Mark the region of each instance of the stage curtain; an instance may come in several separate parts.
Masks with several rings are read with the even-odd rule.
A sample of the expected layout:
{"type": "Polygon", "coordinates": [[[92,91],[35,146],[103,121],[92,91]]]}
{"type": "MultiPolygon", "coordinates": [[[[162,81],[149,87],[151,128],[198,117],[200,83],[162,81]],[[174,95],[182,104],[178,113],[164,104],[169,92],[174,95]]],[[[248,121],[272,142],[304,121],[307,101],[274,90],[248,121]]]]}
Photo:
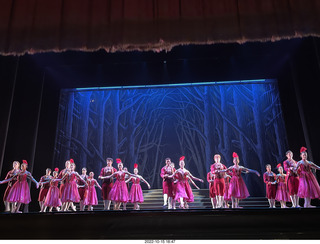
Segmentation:
{"type": "Polygon", "coordinates": [[[44,52],[51,51],[59,52],[67,50],[80,50],[87,51],[103,49],[109,52],[135,50],[151,50],[156,51],[169,50],[176,45],[193,44],[206,44],[235,42],[242,43],[249,41],[272,41],[287,38],[310,36],[319,36],[320,30],[319,18],[320,14],[320,0],[196,0],[41,0],[0,0],[0,53],[4,55],[44,52]]]}

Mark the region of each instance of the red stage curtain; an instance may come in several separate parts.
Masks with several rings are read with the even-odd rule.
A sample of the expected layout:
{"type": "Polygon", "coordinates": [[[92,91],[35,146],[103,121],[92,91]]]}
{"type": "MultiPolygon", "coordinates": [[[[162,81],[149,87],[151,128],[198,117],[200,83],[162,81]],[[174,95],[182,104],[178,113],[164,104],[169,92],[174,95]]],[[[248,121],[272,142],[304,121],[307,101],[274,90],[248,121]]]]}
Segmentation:
{"type": "Polygon", "coordinates": [[[54,51],[58,52],[66,50],[82,50],[87,51],[103,49],[109,52],[133,50],[148,50],[159,51],[164,49],[169,51],[174,45],[193,44],[207,44],[227,42],[265,41],[307,36],[319,36],[320,30],[320,0],[315,0],[0,0],[0,53],[4,55],[54,51]]]}

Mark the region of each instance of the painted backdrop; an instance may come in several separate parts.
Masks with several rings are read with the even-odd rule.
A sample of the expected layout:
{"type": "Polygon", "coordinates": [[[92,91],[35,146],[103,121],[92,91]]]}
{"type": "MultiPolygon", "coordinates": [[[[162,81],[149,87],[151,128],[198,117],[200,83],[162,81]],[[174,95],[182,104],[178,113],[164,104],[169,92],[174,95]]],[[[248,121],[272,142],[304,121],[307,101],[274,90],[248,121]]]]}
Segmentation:
{"type": "MultiPolygon", "coordinates": [[[[139,165],[139,174],[143,175],[153,188],[161,188],[162,182],[159,173],[166,157],[170,157],[178,168],[178,158],[182,155],[186,155],[186,168],[190,170],[192,174],[205,180],[203,184],[197,183],[202,188],[207,188],[206,175],[213,161],[214,154],[219,153],[222,157],[222,162],[227,166],[232,166],[232,151],[237,152],[240,157],[240,164],[263,173],[265,169],[265,164],[269,163],[274,167],[278,163],[283,161],[287,145],[286,133],[276,80],[258,80],[260,81],[224,82],[197,84],[174,85],[159,87],[112,88],[61,90],[60,102],[55,149],[54,165],[63,168],[65,160],[72,158],[76,161],[78,173],[83,166],[94,172],[97,178],[102,167],[106,165],[105,160],[108,156],[114,158],[114,167],[116,167],[115,158],[120,158],[131,173],[135,162],[139,165]]],[[[252,174],[247,174],[244,178],[252,196],[263,196],[265,192],[262,178],[252,174]]]]}

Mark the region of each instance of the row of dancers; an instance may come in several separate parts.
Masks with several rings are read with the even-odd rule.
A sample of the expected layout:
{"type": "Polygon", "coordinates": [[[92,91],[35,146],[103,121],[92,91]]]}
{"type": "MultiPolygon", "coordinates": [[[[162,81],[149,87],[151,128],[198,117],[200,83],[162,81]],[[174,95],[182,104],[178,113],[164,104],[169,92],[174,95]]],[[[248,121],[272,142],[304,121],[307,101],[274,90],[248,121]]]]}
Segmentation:
{"type": "Polygon", "coordinates": [[[263,176],[266,187],[266,196],[269,202],[270,208],[275,208],[275,202],[276,200],[280,202],[282,208],[286,208],[286,202],[291,202],[293,207],[300,207],[299,202],[299,198],[304,198],[304,207],[309,208],[316,207],[311,205],[311,199],[320,199],[320,187],[318,182],[315,176],[312,171],[312,169],[316,170],[320,170],[319,166],[308,160],[307,148],[301,146],[300,153],[301,160],[297,162],[293,159],[293,152],[290,150],[285,153],[287,158],[282,164],[278,164],[277,167],[279,173],[277,175],[271,171],[271,164],[266,165],[266,171],[263,176]],[[286,174],[283,172],[286,171],[286,174]]]}
{"type": "MultiPolygon", "coordinates": [[[[277,165],[278,175],[273,172],[270,164],[266,164],[266,171],[263,175],[263,179],[266,186],[266,197],[268,200],[270,208],[275,208],[276,200],[280,202],[281,208],[287,208],[286,203],[291,201],[293,208],[300,207],[299,202],[299,198],[304,198],[304,208],[315,207],[311,205],[311,199],[320,199],[320,187],[318,182],[311,169],[319,170],[320,167],[307,159],[307,148],[301,146],[300,153],[301,160],[297,163],[293,158],[293,152],[289,150],[285,153],[287,158],[284,162],[277,165]]],[[[209,195],[213,209],[218,208],[228,208],[231,200],[231,208],[240,208],[239,201],[250,196],[248,189],[241,175],[243,173],[253,173],[260,177],[259,172],[239,165],[240,161],[238,154],[233,152],[233,166],[227,167],[221,163],[221,157],[218,153],[214,157],[215,163],[211,165],[210,172],[207,173],[207,180],[209,184],[209,195]]],[[[170,158],[166,158],[166,164],[161,170],[160,176],[163,178],[163,208],[174,209],[176,201],[180,201],[180,208],[188,208],[188,203],[193,202],[194,200],[189,181],[194,185],[193,180],[201,180],[193,176],[189,171],[184,168],[184,157],[181,157],[179,162],[180,170],[175,170],[174,166],[171,162],[170,158]],[[178,179],[178,182],[174,179],[178,179]]]]}
{"type": "MultiPolygon", "coordinates": [[[[60,171],[56,168],[51,175],[51,170],[47,169],[45,174],[38,183],[27,169],[28,163],[24,159],[20,167],[19,161],[13,161],[13,169],[9,171],[5,179],[0,184],[8,183],[3,199],[7,211],[18,213],[22,204],[28,204],[31,200],[29,187],[27,182],[28,178],[35,183],[37,188],[41,187],[38,199],[41,212],[45,212],[48,207],[50,212],[54,207],[58,211],[67,211],[71,208],[76,211],[74,203],[80,203],[80,210],[83,211],[87,205],[89,210],[93,210],[93,206],[98,204],[96,186],[101,190],[105,210],[109,210],[112,202],[114,210],[119,210],[122,203],[124,211],[128,202],[134,203],[133,210],[140,210],[140,205],[144,200],[140,182],[144,182],[150,190],[150,185],[138,172],[138,165],[134,163],[134,174],[130,173],[123,165],[121,159],[116,159],[118,170],[112,166],[113,158],[107,158],[107,165],[101,169],[98,179],[102,180],[101,186],[94,177],[94,173],[90,172],[87,176],[87,170],[83,167],[81,176],[75,171],[76,165],[72,159],[66,161],[64,169],[60,171]],[[132,183],[130,191],[128,182],[132,183]],[[115,177],[116,181],[112,182],[115,177]]],[[[311,207],[311,199],[320,198],[320,187],[311,169],[320,169],[317,165],[307,160],[307,149],[303,146],[300,151],[301,161],[297,162],[293,159],[293,154],[290,150],[286,154],[287,160],[277,166],[279,173],[277,175],[271,171],[271,165],[266,165],[266,171],[263,175],[263,179],[266,185],[266,194],[271,208],[275,208],[275,200],[280,201],[281,207],[285,208],[288,201],[292,201],[292,207],[299,207],[299,198],[304,198],[304,207],[311,207]]],[[[209,184],[209,195],[213,208],[227,208],[231,200],[231,208],[240,208],[239,201],[251,196],[241,175],[243,173],[253,173],[260,177],[259,172],[239,165],[240,161],[238,154],[233,152],[233,166],[227,167],[221,163],[221,157],[218,153],[214,157],[215,163],[211,165],[210,172],[207,173],[207,180],[209,184]]],[[[192,175],[190,171],[185,168],[185,155],[179,158],[179,169],[176,170],[170,158],[165,159],[166,164],[161,170],[160,176],[163,180],[163,190],[164,208],[176,209],[176,202],[182,210],[189,208],[189,204],[195,200],[189,182],[199,189],[194,181],[204,182],[203,180],[192,175]]]]}
{"type": "MultiPolygon", "coordinates": [[[[260,174],[255,170],[246,168],[242,166],[239,166],[239,158],[237,154],[233,152],[233,159],[234,165],[228,168],[223,164],[221,162],[221,156],[218,154],[214,155],[214,159],[215,163],[211,165],[210,170],[207,174],[207,180],[209,184],[209,195],[212,204],[212,208],[225,208],[229,206],[228,201],[232,200],[232,208],[239,208],[239,200],[246,198],[250,195],[244,181],[241,176],[241,172],[248,173],[255,173],[258,177],[260,174]]],[[[185,164],[183,155],[179,160],[180,169],[176,170],[171,162],[171,158],[166,158],[166,165],[161,170],[160,176],[163,178],[163,194],[164,202],[163,207],[168,207],[168,209],[175,209],[177,200],[180,204],[179,207],[183,209],[189,208],[188,203],[193,202],[194,198],[189,182],[190,182],[197,187],[193,180],[203,182],[203,180],[195,177],[189,171],[184,168],[185,164]]]]}
{"type": "Polygon", "coordinates": [[[83,167],[81,176],[75,170],[76,166],[73,159],[67,160],[65,164],[65,169],[60,171],[56,167],[51,176],[51,169],[46,169],[46,175],[42,176],[38,183],[34,178],[28,170],[27,172],[28,162],[24,159],[20,167],[19,161],[13,161],[13,169],[8,172],[6,178],[0,184],[8,183],[3,199],[5,206],[5,211],[10,211],[13,213],[21,213],[20,208],[22,204],[29,204],[31,201],[30,191],[27,179],[31,179],[40,190],[38,199],[40,207],[40,212],[45,212],[49,206],[50,213],[54,207],[58,211],[69,211],[69,207],[74,211],[76,211],[75,203],[80,203],[80,210],[84,212],[86,205],[89,211],[93,211],[93,206],[98,204],[97,194],[95,187],[100,188],[104,194],[107,190],[108,199],[114,202],[114,210],[120,209],[121,202],[126,210],[126,203],[130,202],[134,204],[134,209],[138,211],[139,207],[138,203],[144,202],[140,181],[145,182],[150,190],[150,185],[142,176],[138,175],[138,165],[134,163],[134,174],[129,173],[123,166],[121,159],[117,159],[118,171],[112,167],[113,159],[108,158],[106,167],[102,169],[99,178],[103,180],[102,188],[94,177],[94,172],[90,172],[87,176],[87,169],[83,167]],[[106,175],[105,172],[111,165],[113,173],[106,175]],[[128,192],[129,182],[132,182],[130,193],[128,192]],[[117,179],[114,185],[112,179],[113,177],[117,179]],[[112,182],[111,188],[106,182],[112,182]],[[57,187],[60,183],[60,188],[57,187]]]}

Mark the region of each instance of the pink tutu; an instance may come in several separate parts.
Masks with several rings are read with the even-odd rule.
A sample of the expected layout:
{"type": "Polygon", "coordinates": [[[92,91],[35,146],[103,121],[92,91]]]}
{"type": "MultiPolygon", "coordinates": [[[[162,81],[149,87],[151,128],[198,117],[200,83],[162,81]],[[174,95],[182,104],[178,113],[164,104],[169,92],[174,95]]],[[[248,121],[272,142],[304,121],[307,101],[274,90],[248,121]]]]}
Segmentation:
{"type": "Polygon", "coordinates": [[[19,175],[17,180],[12,187],[8,195],[7,200],[9,202],[17,202],[27,204],[31,202],[31,199],[29,186],[27,182],[27,174],[25,173],[26,174],[19,175]]]}
{"type": "Polygon", "coordinates": [[[85,197],[84,204],[85,205],[97,205],[98,203],[97,195],[95,187],[95,180],[87,180],[88,185],[86,199],[85,197]]]}
{"type": "Polygon", "coordinates": [[[138,178],[132,178],[132,184],[129,196],[129,200],[131,203],[135,203],[137,202],[141,203],[145,201],[144,200],[142,189],[140,185],[140,179],[138,178]]]}
{"type": "MultiPolygon", "coordinates": [[[[320,198],[320,187],[317,181],[317,180],[311,171],[310,166],[306,165],[305,165],[301,163],[300,166],[301,171],[299,177],[299,186],[297,195],[301,198],[312,198],[310,199],[320,198]]],[[[299,163],[301,162],[300,160],[299,163]]]]}
{"type": "Polygon", "coordinates": [[[282,201],[289,202],[290,200],[289,193],[288,195],[286,184],[283,182],[279,182],[277,186],[276,197],[274,198],[278,201],[282,201]]]}
{"type": "Polygon", "coordinates": [[[123,172],[121,175],[117,174],[116,177],[117,180],[115,182],[109,194],[110,194],[110,199],[114,201],[119,202],[127,203],[129,199],[129,196],[127,186],[125,182],[125,175],[123,172]]]}
{"type": "Polygon", "coordinates": [[[80,196],[78,190],[75,173],[71,173],[68,177],[69,177],[69,181],[65,183],[63,193],[62,191],[61,201],[64,202],[80,202],[80,196]]]}
{"type": "Polygon", "coordinates": [[[45,199],[44,206],[51,207],[58,207],[62,205],[61,201],[59,197],[59,193],[60,193],[58,186],[58,181],[53,180],[53,181],[50,182],[50,187],[47,194],[45,199]]]}

